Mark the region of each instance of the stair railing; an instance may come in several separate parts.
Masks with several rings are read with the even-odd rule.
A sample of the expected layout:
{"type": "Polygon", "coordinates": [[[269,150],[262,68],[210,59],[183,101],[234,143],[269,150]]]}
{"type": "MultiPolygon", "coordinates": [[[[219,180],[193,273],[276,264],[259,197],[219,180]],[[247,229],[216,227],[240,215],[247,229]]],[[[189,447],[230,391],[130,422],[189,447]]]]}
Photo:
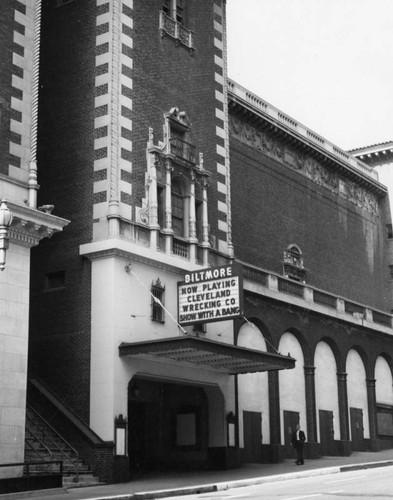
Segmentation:
{"type": "MultiPolygon", "coordinates": [[[[27,408],[51,431],[61,441],[75,454],[77,460],[74,460],[54,441],[50,435],[45,433],[42,428],[42,432],[43,438],[45,438],[53,444],[57,451],[59,451],[66,459],[70,460],[74,468],[76,477],[76,482],[80,481],[79,480],[79,460],[80,460],[78,451],[62,436],[50,425],[48,421],[34,409],[31,405],[27,404],[27,408]]],[[[26,419],[32,421],[28,414],[26,419]]]]}
{"type": "Polygon", "coordinates": [[[30,470],[30,467],[34,467],[37,465],[48,465],[53,464],[58,465],[59,469],[59,473],[62,477],[63,475],[63,462],[58,460],[51,461],[43,460],[39,462],[28,462],[8,463],[0,464],[0,468],[19,467],[23,467],[24,473],[24,475],[28,477],[32,474],[30,470]]]}
{"type": "MultiPolygon", "coordinates": [[[[46,451],[49,455],[50,457],[51,462],[53,457],[53,456],[52,452],[40,438],[30,429],[26,429],[26,433],[27,433],[33,437],[46,451]]],[[[46,461],[44,455],[41,454],[29,441],[25,439],[25,443],[30,449],[32,451],[43,461],[46,461]]]]}

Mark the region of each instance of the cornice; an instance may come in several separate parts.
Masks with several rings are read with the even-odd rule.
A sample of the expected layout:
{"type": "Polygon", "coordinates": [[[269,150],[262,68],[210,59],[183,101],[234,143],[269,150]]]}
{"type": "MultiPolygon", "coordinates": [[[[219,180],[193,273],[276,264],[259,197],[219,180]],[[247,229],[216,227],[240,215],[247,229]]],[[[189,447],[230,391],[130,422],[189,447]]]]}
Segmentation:
{"type": "Polygon", "coordinates": [[[373,167],[393,162],[393,142],[385,143],[353,150],[349,151],[354,157],[359,159],[363,162],[373,167]]]}
{"type": "Polygon", "coordinates": [[[49,213],[34,209],[30,207],[17,204],[7,200],[7,207],[12,212],[13,216],[12,224],[8,232],[8,236],[11,241],[28,246],[34,246],[38,244],[41,239],[52,236],[56,232],[62,231],[65,226],[69,224],[68,220],[52,215],[49,213]]]}
{"type": "Polygon", "coordinates": [[[378,181],[378,174],[369,166],[348,153],[342,150],[314,132],[268,103],[245,89],[229,79],[228,94],[229,108],[232,113],[239,116],[252,125],[262,128],[305,151],[316,159],[323,162],[333,169],[340,172],[344,176],[367,188],[378,196],[385,196],[388,189],[378,181]]]}
{"type": "Polygon", "coordinates": [[[132,242],[116,238],[109,238],[111,239],[93,242],[86,244],[80,246],[80,255],[86,257],[90,260],[104,259],[110,257],[115,257],[123,259],[126,261],[136,262],[160,269],[174,274],[181,275],[187,272],[203,269],[203,266],[198,264],[192,264],[189,262],[172,255],[167,255],[163,253],[155,251],[147,247],[136,244],[132,242]]]}

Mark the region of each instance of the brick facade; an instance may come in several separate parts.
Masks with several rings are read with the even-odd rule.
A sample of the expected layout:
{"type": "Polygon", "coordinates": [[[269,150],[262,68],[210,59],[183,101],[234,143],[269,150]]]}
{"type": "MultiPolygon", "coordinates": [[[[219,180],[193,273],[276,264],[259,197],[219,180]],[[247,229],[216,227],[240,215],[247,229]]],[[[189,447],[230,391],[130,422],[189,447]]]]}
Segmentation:
{"type": "MultiPolygon", "coordinates": [[[[304,264],[307,269],[307,283],[316,287],[389,312],[388,298],[379,292],[385,289],[387,279],[386,264],[383,259],[383,251],[385,232],[385,215],[381,204],[376,212],[361,207],[335,192],[305,177],[296,169],[255,149],[232,137],[231,142],[231,172],[234,195],[232,200],[234,241],[237,257],[243,261],[282,274],[283,262],[283,253],[290,244],[297,244],[303,252],[304,264]]],[[[269,135],[270,140],[279,142],[274,136],[269,135]]]]}
{"type": "Polygon", "coordinates": [[[82,418],[88,421],[89,381],[85,371],[89,368],[90,288],[90,264],[78,255],[79,245],[89,240],[92,236],[94,160],[94,95],[96,26],[96,8],[93,2],[76,2],[57,7],[55,2],[43,2],[41,54],[38,163],[41,167],[39,181],[41,186],[38,199],[39,204],[45,204],[50,200],[55,206],[54,213],[63,215],[73,222],[62,239],[53,238],[39,251],[32,251],[33,262],[30,355],[32,372],[49,379],[58,392],[82,418]],[[46,291],[46,274],[59,271],[65,271],[65,288],[55,291],[46,291]],[[52,42],[52,36],[56,36],[56,43],[52,42]],[[45,355],[48,350],[52,356],[45,355]]]}

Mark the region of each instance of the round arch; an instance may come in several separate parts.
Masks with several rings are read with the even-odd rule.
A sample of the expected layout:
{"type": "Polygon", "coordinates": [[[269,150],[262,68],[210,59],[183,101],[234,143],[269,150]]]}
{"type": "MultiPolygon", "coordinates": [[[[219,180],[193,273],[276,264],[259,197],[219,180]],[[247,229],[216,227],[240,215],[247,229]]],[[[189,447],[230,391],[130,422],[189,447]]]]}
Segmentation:
{"type": "Polygon", "coordinates": [[[238,321],[235,330],[235,344],[237,345],[238,341],[239,333],[241,329],[245,324],[249,323],[253,324],[257,327],[264,339],[266,343],[266,348],[267,352],[272,352],[276,353],[277,351],[273,343],[271,335],[269,330],[265,323],[260,318],[253,316],[247,318],[247,320],[242,319],[238,321]]]}
{"type": "Polygon", "coordinates": [[[355,344],[354,345],[350,347],[343,357],[344,360],[345,358],[345,367],[347,362],[349,352],[354,351],[359,355],[363,363],[364,369],[365,369],[366,379],[374,377],[373,368],[371,365],[370,358],[369,356],[362,346],[355,344]]]}
{"type": "Polygon", "coordinates": [[[282,353],[290,353],[292,357],[296,359],[295,369],[289,370],[283,370],[278,372],[279,384],[280,415],[281,435],[282,444],[289,446],[294,428],[299,421],[307,436],[306,396],[305,391],[305,377],[304,373],[305,359],[303,348],[302,336],[295,330],[290,329],[284,332],[280,339],[279,350],[282,353]]]}
{"type": "Polygon", "coordinates": [[[334,439],[341,439],[337,374],[338,369],[337,364],[337,357],[332,348],[332,342],[326,342],[326,339],[321,339],[316,346],[314,355],[315,377],[315,393],[316,411],[317,433],[317,441],[321,443],[321,453],[324,455],[331,455],[334,451],[334,439]]]}
{"type": "MultiPolygon", "coordinates": [[[[238,375],[238,402],[239,424],[239,446],[246,449],[248,445],[248,438],[252,439],[251,434],[255,432],[254,439],[259,439],[259,429],[248,429],[248,424],[251,420],[261,422],[260,427],[260,437],[262,444],[270,444],[269,394],[268,373],[264,372],[261,373],[253,373],[238,375]]],[[[266,352],[268,349],[264,334],[255,322],[245,322],[241,325],[237,334],[237,345],[243,347],[266,352]]],[[[245,457],[249,455],[249,450],[245,449],[245,457]]]]}
{"type": "Polygon", "coordinates": [[[393,407],[393,376],[391,368],[388,361],[384,356],[381,355],[377,357],[374,370],[376,383],[375,387],[376,395],[376,403],[382,405],[387,405],[393,407]]]}
{"type": "Polygon", "coordinates": [[[334,356],[336,365],[337,367],[337,372],[344,372],[345,370],[345,363],[344,358],[342,354],[335,341],[329,337],[325,336],[318,341],[318,342],[315,347],[314,354],[313,352],[314,362],[315,365],[315,352],[317,347],[320,342],[323,342],[327,344],[330,348],[334,356]]]}
{"type": "Polygon", "coordinates": [[[364,444],[364,439],[370,438],[367,385],[366,381],[368,377],[367,368],[365,364],[366,357],[364,351],[362,356],[362,349],[357,349],[353,348],[348,351],[346,359],[347,385],[348,402],[350,426],[350,433],[353,451],[362,451],[364,444]]]}
{"type": "Polygon", "coordinates": [[[296,328],[290,327],[285,330],[280,339],[279,344],[280,347],[279,350],[280,353],[285,355],[290,353],[285,352],[281,347],[281,341],[283,336],[287,333],[291,333],[297,340],[301,347],[303,355],[304,361],[304,366],[312,365],[313,361],[312,352],[311,354],[310,346],[302,332],[296,328]]]}

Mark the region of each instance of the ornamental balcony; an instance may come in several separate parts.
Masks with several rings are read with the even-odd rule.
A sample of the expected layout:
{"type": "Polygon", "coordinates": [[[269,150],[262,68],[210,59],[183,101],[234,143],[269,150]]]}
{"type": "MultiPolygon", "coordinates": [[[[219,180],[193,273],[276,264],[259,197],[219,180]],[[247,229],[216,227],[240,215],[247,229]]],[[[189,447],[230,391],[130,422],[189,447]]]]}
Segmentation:
{"type": "Polygon", "coordinates": [[[190,51],[194,51],[193,42],[193,35],[191,31],[186,28],[181,24],[171,17],[164,12],[160,10],[159,26],[160,32],[162,37],[166,35],[172,38],[180,45],[187,47],[190,51]]]}

